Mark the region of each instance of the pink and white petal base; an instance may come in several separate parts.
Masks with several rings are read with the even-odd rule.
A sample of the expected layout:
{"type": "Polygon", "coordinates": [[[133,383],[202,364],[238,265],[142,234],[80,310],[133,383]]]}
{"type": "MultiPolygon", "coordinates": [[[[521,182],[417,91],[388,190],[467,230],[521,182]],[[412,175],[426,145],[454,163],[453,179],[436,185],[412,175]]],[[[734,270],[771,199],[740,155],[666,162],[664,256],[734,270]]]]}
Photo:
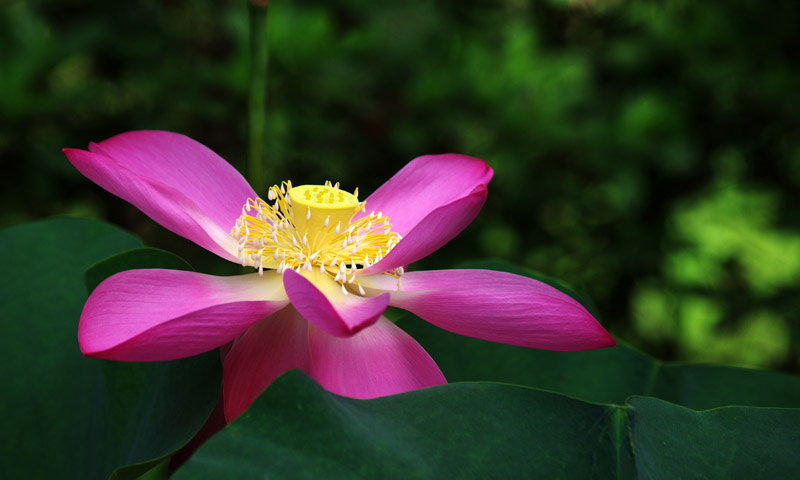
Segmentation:
{"type": "Polygon", "coordinates": [[[85,355],[113,360],[136,361],[160,361],[186,357],[207,351],[229,342],[255,322],[268,316],[288,304],[279,275],[272,273],[261,277],[256,274],[232,277],[219,277],[191,272],[154,269],[125,271],[109,277],[92,292],[83,309],[78,330],[78,338],[81,350],[85,355]]]}
{"type": "Polygon", "coordinates": [[[283,284],[289,299],[294,307],[311,323],[331,335],[339,337],[348,337],[373,324],[389,305],[389,295],[385,294],[367,298],[352,293],[344,294],[339,283],[327,276],[314,271],[300,274],[288,268],[283,274],[283,284]]]}
{"type": "Polygon", "coordinates": [[[255,193],[238,171],[207,147],[183,135],[161,131],[135,131],[118,135],[97,144],[91,143],[88,151],[67,148],[63,150],[68,159],[80,172],[103,188],[131,203],[160,224],[178,234],[231,261],[238,261],[236,242],[229,234],[247,199],[256,197],[255,193]]]}
{"type": "Polygon", "coordinates": [[[479,185],[469,194],[441,207],[434,209],[409,232],[402,239],[382,260],[367,268],[359,271],[359,276],[368,275],[373,275],[393,270],[399,267],[404,267],[431,254],[447,243],[473,221],[486,201],[487,193],[486,185],[479,185]]]}
{"type": "Polygon", "coordinates": [[[401,329],[383,316],[375,324],[348,338],[334,337],[313,326],[309,327],[310,375],[327,390],[348,397],[366,399],[395,394],[446,383],[444,376],[433,360],[417,342],[401,329]]]}
{"type": "Polygon", "coordinates": [[[234,344],[224,361],[223,388],[225,411],[225,418],[229,422],[244,412],[255,399],[272,381],[289,369],[309,370],[308,337],[308,323],[295,309],[289,306],[260,321],[248,329],[234,344]]]}
{"type": "Polygon", "coordinates": [[[387,215],[392,223],[392,230],[405,237],[418,223],[436,209],[473,193],[478,186],[487,186],[493,175],[493,171],[482,159],[456,154],[444,154],[418,157],[410,162],[366,199],[366,213],[373,210],[387,215]]]}
{"type": "Polygon", "coordinates": [[[360,279],[368,294],[391,293],[390,305],[408,310],[436,326],[458,334],[496,342],[542,349],[564,351],[585,350],[612,346],[617,343],[581,304],[553,287],[532,279],[504,272],[481,270],[412,271],[403,275],[401,290],[397,291],[396,280],[386,276],[376,276],[360,279]]]}

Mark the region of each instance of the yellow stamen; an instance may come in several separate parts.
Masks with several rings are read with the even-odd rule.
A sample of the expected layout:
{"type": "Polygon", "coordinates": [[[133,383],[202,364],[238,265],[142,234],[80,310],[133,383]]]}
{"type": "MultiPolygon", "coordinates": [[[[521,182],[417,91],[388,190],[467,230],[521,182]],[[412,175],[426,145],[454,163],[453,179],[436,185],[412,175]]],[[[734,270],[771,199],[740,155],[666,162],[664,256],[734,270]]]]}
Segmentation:
{"type": "MultiPolygon", "coordinates": [[[[271,205],[260,198],[248,199],[231,233],[239,242],[239,259],[243,265],[252,266],[262,273],[263,269],[276,269],[279,274],[287,269],[309,272],[316,270],[340,283],[344,292],[365,295],[365,290],[357,283],[356,274],[359,269],[366,268],[382,259],[400,240],[400,235],[391,231],[390,219],[379,212],[354,220],[355,215],[364,209],[365,202],[359,202],[355,195],[339,189],[339,184],[293,186],[288,181],[270,188],[267,197],[271,205]]],[[[399,279],[402,274],[402,268],[386,273],[399,279]]]]}

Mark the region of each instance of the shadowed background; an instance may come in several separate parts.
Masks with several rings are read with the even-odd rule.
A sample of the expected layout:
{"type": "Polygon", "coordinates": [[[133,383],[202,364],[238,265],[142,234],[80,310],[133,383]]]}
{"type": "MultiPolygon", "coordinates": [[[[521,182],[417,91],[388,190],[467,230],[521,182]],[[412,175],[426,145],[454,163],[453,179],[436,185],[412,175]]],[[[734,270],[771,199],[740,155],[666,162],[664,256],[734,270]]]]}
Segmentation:
{"type": "MultiPolygon", "coordinates": [[[[266,143],[271,183],[290,178],[295,184],[338,181],[368,194],[409,160],[422,154],[456,152],[484,158],[496,171],[485,209],[464,233],[416,268],[449,268],[476,257],[504,259],[560,279],[594,300],[601,320],[615,335],[661,358],[800,370],[800,209],[794,204],[800,182],[800,36],[796,27],[800,4],[790,0],[762,4],[746,0],[683,1],[541,0],[398,2],[273,0],[269,13],[270,61],[266,143]]],[[[245,0],[105,2],[95,0],[3,1],[0,8],[0,155],[4,168],[0,225],[6,226],[53,215],[98,217],[133,231],[147,243],[182,255],[200,271],[235,274],[238,270],[161,227],[82,177],[59,151],[134,129],[167,129],[200,140],[243,171],[246,157],[246,96],[248,83],[247,12],[245,0]]],[[[268,185],[253,186],[262,194],[268,185]]]]}

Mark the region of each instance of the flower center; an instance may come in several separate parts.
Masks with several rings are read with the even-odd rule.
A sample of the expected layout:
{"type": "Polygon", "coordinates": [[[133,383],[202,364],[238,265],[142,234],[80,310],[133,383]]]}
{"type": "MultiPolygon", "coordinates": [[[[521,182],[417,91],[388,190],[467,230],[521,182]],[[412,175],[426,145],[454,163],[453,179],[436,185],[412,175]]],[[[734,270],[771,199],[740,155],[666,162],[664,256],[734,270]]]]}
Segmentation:
{"type": "MultiPolygon", "coordinates": [[[[365,202],[358,202],[358,189],[353,194],[339,189],[339,184],[293,186],[289,181],[270,187],[268,194],[270,204],[259,198],[247,200],[231,234],[239,241],[239,259],[243,266],[253,266],[263,275],[263,269],[275,269],[280,274],[290,268],[299,273],[306,272],[326,275],[341,284],[342,292],[357,291],[364,296],[363,287],[356,281],[356,273],[382,259],[402,239],[398,233],[392,232],[389,218],[378,212],[353,220],[356,213],[365,209],[365,202]]],[[[404,271],[399,268],[386,273],[399,279],[404,271]]]]}

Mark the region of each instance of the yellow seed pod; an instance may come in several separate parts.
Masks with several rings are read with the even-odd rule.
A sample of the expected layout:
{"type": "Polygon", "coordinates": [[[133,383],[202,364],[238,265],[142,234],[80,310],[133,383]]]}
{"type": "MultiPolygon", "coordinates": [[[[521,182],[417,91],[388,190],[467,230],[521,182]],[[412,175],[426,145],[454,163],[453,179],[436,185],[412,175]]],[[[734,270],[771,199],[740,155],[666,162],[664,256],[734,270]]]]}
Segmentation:
{"type": "Polygon", "coordinates": [[[291,189],[288,193],[292,203],[293,219],[297,233],[300,238],[307,236],[312,251],[319,245],[325,242],[339,222],[343,229],[347,226],[359,203],[356,197],[350,193],[328,185],[301,185],[291,189]]]}

